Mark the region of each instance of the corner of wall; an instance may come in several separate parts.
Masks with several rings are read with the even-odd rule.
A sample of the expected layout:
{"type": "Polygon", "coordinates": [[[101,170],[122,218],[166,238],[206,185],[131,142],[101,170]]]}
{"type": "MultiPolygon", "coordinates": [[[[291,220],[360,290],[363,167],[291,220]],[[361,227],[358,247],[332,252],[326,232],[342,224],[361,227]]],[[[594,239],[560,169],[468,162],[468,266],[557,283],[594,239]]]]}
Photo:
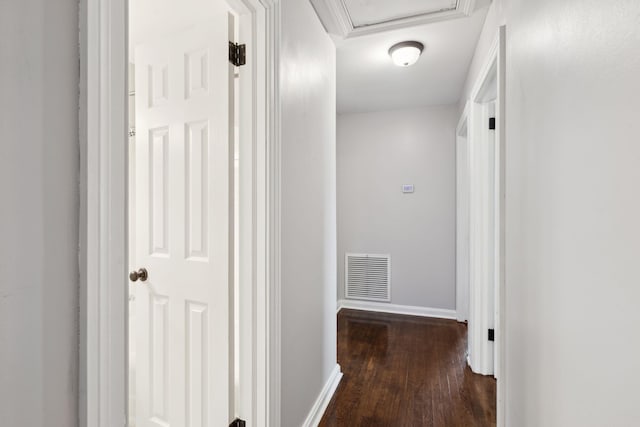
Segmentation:
{"type": "Polygon", "coordinates": [[[303,422],[302,427],[317,427],[319,424],[341,380],[343,376],[340,365],[336,364],[323,388],[316,399],[304,422],[303,422]]]}

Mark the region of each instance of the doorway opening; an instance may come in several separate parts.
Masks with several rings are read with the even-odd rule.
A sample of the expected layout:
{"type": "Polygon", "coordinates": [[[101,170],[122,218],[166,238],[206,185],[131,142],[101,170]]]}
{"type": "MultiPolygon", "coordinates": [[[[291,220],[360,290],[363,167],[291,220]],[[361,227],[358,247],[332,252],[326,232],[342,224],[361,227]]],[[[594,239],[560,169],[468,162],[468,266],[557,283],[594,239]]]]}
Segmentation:
{"type": "Polygon", "coordinates": [[[468,114],[468,106],[464,111],[456,129],[456,314],[458,322],[469,322],[470,267],[470,197],[469,156],[468,141],[469,137],[468,114]]]}
{"type": "Polygon", "coordinates": [[[468,364],[474,372],[495,377],[497,381],[497,426],[504,426],[504,371],[503,367],[504,341],[504,299],[505,277],[504,273],[505,185],[505,91],[505,28],[501,27],[490,50],[486,61],[472,90],[457,128],[458,162],[458,198],[457,214],[458,218],[457,290],[461,307],[468,307],[468,364]]]}
{"type": "Polygon", "coordinates": [[[130,427],[162,426],[171,424],[200,426],[227,425],[236,415],[235,395],[239,378],[237,293],[238,287],[236,249],[239,245],[236,174],[237,130],[237,83],[239,74],[223,53],[237,38],[237,14],[224,2],[183,1],[179,8],[168,4],[157,5],[134,0],[130,4],[129,53],[130,62],[129,99],[129,227],[128,246],[130,278],[129,306],[128,397],[128,421],[130,427]]]}
{"type": "Polygon", "coordinates": [[[237,419],[256,425],[274,416],[267,391],[269,366],[270,338],[266,318],[271,312],[268,265],[276,259],[269,259],[267,210],[271,208],[268,145],[275,142],[268,131],[276,129],[267,113],[271,97],[268,81],[269,9],[259,1],[191,0],[182,3],[133,0],[129,2],[128,60],[128,230],[127,245],[129,278],[127,317],[126,396],[126,407],[128,427],[166,425],[226,425],[237,419]]]}
{"type": "MultiPolygon", "coordinates": [[[[81,274],[86,287],[81,288],[80,323],[80,419],[82,424],[103,427],[122,425],[128,413],[128,347],[127,318],[129,292],[128,227],[128,102],[127,65],[129,61],[129,0],[87,0],[81,3],[81,134],[86,135],[81,146],[81,274]]],[[[233,393],[226,391],[228,404],[216,416],[229,420],[236,414],[252,425],[280,425],[280,257],[278,237],[280,233],[280,117],[278,73],[280,3],[269,0],[215,0],[216,6],[231,7],[238,19],[240,41],[246,44],[246,66],[241,67],[238,86],[239,118],[239,221],[238,341],[223,343],[230,348],[239,347],[239,379],[230,373],[221,383],[237,385],[233,393]]],[[[154,12],[142,20],[147,24],[155,26],[171,1],[130,0],[155,7],[154,12]]],[[[211,58],[228,60],[230,39],[211,58]]],[[[169,87],[169,93],[186,92],[190,87],[169,87]]],[[[154,127],[161,149],[165,145],[160,131],[154,127]]],[[[194,326],[204,313],[195,311],[194,326]]],[[[148,278],[159,277],[157,272],[148,270],[148,278]]],[[[155,91],[165,83],[163,72],[155,91]]],[[[140,135],[140,124],[136,119],[136,137],[140,135]]],[[[183,11],[178,10],[174,17],[185,18],[183,11]]],[[[162,394],[152,397],[164,404],[162,394]]],[[[205,69],[196,62],[193,71],[205,69]]],[[[152,102],[164,102],[161,97],[153,97],[152,102]]],[[[234,304],[226,299],[229,313],[234,304]]],[[[226,354],[229,363],[236,358],[226,354]]],[[[137,388],[136,401],[142,395],[137,388]]],[[[136,272],[145,266],[133,267],[136,272]]],[[[181,315],[172,311],[169,316],[181,315]]]]}

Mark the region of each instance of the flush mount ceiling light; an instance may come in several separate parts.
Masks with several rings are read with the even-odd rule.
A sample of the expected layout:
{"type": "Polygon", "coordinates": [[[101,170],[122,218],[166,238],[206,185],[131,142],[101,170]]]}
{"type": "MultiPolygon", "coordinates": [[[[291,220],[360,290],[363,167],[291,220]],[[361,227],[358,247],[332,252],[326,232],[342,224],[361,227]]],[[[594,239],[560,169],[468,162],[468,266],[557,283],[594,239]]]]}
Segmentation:
{"type": "Polygon", "coordinates": [[[423,44],[416,41],[404,41],[406,42],[401,42],[394,45],[389,49],[389,54],[396,66],[407,67],[416,63],[420,56],[424,48],[423,44]]]}

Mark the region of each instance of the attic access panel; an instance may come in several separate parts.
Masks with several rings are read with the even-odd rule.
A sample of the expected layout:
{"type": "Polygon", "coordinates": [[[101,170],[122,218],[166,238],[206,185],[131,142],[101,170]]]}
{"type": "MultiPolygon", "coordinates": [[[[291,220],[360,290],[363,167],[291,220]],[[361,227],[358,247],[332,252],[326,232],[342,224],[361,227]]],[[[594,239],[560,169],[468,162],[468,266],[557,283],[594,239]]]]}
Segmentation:
{"type": "Polygon", "coordinates": [[[348,13],[354,28],[358,28],[373,25],[395,21],[408,18],[433,14],[448,11],[455,11],[458,5],[458,0],[395,0],[391,1],[385,0],[343,0],[346,9],[348,13]]]}
{"type": "Polygon", "coordinates": [[[476,0],[310,0],[318,16],[329,34],[336,36],[338,40],[397,29],[417,26],[435,22],[469,16],[475,9],[476,0]]]}

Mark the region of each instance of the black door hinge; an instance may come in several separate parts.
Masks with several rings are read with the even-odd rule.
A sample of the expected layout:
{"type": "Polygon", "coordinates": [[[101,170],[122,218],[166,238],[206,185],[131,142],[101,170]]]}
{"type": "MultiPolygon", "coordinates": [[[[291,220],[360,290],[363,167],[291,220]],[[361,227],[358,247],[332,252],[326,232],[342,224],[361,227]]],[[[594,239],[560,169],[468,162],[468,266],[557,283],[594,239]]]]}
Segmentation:
{"type": "Polygon", "coordinates": [[[488,329],[488,340],[490,341],[494,341],[495,333],[494,329],[488,329]]]}
{"type": "Polygon", "coordinates": [[[491,117],[493,118],[489,118],[489,129],[491,130],[495,130],[496,121],[495,117],[491,117]]]}
{"type": "Polygon", "coordinates": [[[246,422],[243,420],[236,418],[230,425],[229,427],[246,427],[246,422]]]}
{"type": "Polygon", "coordinates": [[[230,41],[229,44],[229,62],[236,66],[242,66],[246,64],[246,44],[240,44],[234,43],[230,41]]]}

